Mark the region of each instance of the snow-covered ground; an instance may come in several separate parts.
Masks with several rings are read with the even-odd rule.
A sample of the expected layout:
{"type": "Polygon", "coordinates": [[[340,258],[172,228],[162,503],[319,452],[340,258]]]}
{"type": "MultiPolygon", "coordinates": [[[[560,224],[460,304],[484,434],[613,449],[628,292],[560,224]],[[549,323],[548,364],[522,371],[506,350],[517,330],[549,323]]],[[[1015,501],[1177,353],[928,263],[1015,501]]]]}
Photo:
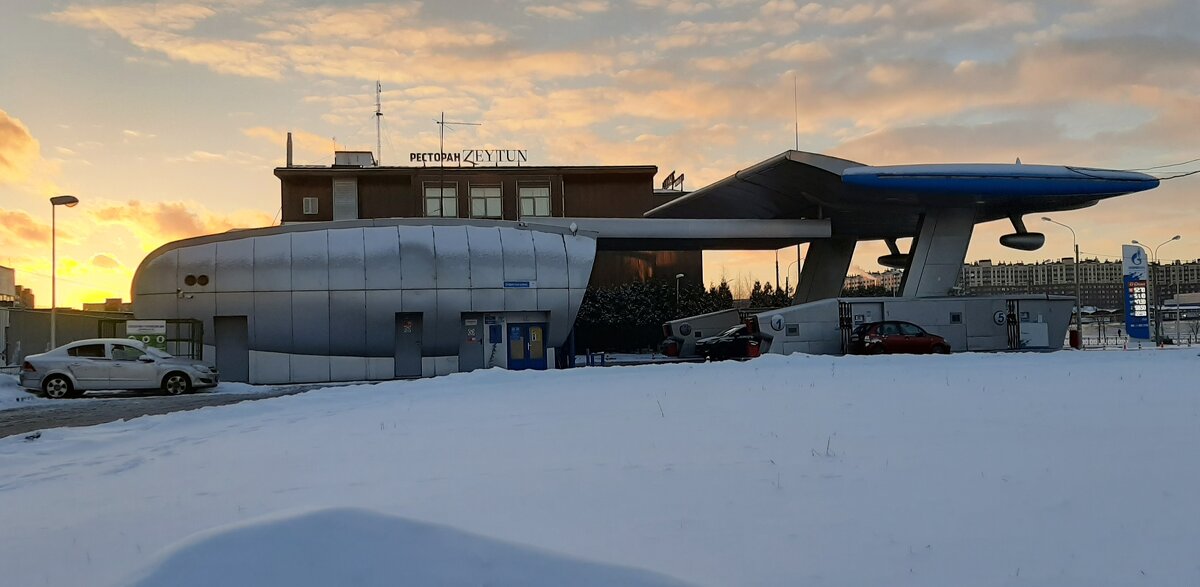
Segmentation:
{"type": "Polygon", "coordinates": [[[42,402],[47,400],[34,394],[29,393],[18,385],[18,377],[14,375],[4,373],[0,373],[0,411],[20,407],[31,405],[35,402],[42,402]]]}
{"type": "Polygon", "coordinates": [[[593,584],[810,585],[1200,585],[1200,469],[1195,448],[1200,445],[1200,359],[1194,349],[1156,351],[860,357],[769,356],[744,363],[658,365],[536,373],[491,371],[303,394],[83,428],[47,430],[35,441],[0,439],[0,576],[11,585],[255,585],[267,576],[311,586],[344,576],[343,584],[483,584],[552,585],[575,572],[593,584]]]}
{"type": "MultiPolygon", "coordinates": [[[[51,401],[39,395],[29,392],[19,386],[17,376],[0,373],[0,411],[24,407],[51,401]]],[[[215,393],[249,395],[268,394],[287,389],[292,386],[266,385],[256,385],[234,382],[222,382],[215,387],[197,390],[197,393],[215,393]]],[[[77,402],[89,399],[111,399],[129,397],[145,397],[154,391],[141,390],[129,391],[108,390],[104,391],[87,392],[82,399],[57,400],[65,405],[69,402],[77,402]]]]}

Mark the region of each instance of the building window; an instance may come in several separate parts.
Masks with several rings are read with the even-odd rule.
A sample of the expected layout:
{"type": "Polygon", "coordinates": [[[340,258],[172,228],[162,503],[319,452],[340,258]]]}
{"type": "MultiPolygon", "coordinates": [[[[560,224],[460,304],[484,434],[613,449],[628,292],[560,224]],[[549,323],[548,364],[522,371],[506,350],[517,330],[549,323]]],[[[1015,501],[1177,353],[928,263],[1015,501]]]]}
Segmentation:
{"type": "Polygon", "coordinates": [[[308,215],[313,215],[318,214],[318,198],[314,197],[303,197],[303,214],[308,215]]]}
{"type": "Polygon", "coordinates": [[[500,186],[473,186],[470,188],[471,202],[471,216],[474,218],[502,218],[502,198],[500,186]]]}
{"type": "Polygon", "coordinates": [[[522,217],[533,216],[538,216],[547,217],[551,215],[550,198],[550,190],[549,186],[525,186],[519,188],[519,192],[520,212],[522,217]]]}
{"type": "Polygon", "coordinates": [[[447,184],[440,187],[426,185],[425,190],[425,216],[430,217],[446,217],[451,218],[458,217],[457,204],[457,195],[456,186],[452,184],[447,184]]]}

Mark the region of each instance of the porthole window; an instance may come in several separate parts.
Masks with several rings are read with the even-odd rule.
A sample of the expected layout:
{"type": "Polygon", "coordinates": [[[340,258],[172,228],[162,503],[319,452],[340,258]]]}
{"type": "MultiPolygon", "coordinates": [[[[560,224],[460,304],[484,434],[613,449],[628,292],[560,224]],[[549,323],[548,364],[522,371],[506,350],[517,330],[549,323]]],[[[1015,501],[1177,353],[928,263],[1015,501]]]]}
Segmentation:
{"type": "Polygon", "coordinates": [[[203,274],[197,277],[197,282],[200,286],[204,286],[208,285],[209,281],[209,277],[203,274]]]}
{"type": "Polygon", "coordinates": [[[194,286],[197,281],[195,276],[190,274],[185,277],[184,281],[185,285],[190,286],[194,286]]]}

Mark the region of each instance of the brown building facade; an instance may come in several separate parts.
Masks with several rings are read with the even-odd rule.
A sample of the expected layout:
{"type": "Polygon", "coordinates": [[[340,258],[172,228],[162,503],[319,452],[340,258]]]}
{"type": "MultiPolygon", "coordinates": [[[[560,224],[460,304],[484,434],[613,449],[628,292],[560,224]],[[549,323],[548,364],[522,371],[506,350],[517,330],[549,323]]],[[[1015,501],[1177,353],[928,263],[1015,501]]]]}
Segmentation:
{"type": "MultiPolygon", "coordinates": [[[[275,174],[281,181],[282,223],[382,218],[475,218],[536,221],[537,217],[634,218],[681,195],[681,192],[654,190],[655,166],[457,167],[387,167],[338,165],[275,168],[275,174]]],[[[601,285],[658,279],[674,280],[677,274],[684,273],[686,282],[702,282],[702,251],[598,251],[590,284],[601,285]]]]}

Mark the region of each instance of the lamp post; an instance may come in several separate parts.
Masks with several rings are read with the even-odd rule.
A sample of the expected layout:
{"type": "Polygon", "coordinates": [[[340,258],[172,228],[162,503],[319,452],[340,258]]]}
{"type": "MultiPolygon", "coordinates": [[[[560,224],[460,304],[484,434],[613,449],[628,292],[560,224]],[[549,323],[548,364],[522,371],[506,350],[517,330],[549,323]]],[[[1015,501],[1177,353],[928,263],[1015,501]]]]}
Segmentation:
{"type": "Polygon", "coordinates": [[[1079,249],[1075,231],[1069,226],[1060,222],[1055,221],[1048,217],[1042,217],[1043,221],[1058,225],[1068,229],[1072,235],[1075,262],[1074,269],[1074,276],[1076,296],[1075,313],[1076,330],[1079,332],[1080,341],[1082,345],[1081,303],[1081,290],[1079,274],[1080,272],[1080,266],[1079,249]]]}
{"type": "Polygon", "coordinates": [[[683,273],[678,273],[675,277],[676,301],[676,309],[677,313],[679,312],[680,302],[680,280],[686,275],[683,273]]]}
{"type": "MultiPolygon", "coordinates": [[[[1162,341],[1161,326],[1162,328],[1161,311],[1161,303],[1157,283],[1157,279],[1158,273],[1155,269],[1155,265],[1159,265],[1158,256],[1158,249],[1162,246],[1171,242],[1182,239],[1180,235],[1176,235],[1171,238],[1161,243],[1153,248],[1153,252],[1150,269],[1151,275],[1151,293],[1150,297],[1155,311],[1154,324],[1155,322],[1155,343],[1161,345],[1162,341]]],[[[1131,242],[1140,246],[1145,246],[1135,240],[1131,242]]]]}
{"type": "Polygon", "coordinates": [[[73,207],[79,203],[79,199],[71,195],[61,195],[49,198],[52,206],[52,292],[50,320],[50,349],[57,348],[56,339],[56,313],[57,309],[56,290],[56,207],[62,205],[68,207],[73,207]]]}
{"type": "MultiPolygon", "coordinates": [[[[799,263],[799,258],[789,264],[785,273],[785,295],[790,295],[790,274],[791,268],[799,263]]],[[[799,284],[799,273],[798,275],[798,286],[799,284]]]]}

